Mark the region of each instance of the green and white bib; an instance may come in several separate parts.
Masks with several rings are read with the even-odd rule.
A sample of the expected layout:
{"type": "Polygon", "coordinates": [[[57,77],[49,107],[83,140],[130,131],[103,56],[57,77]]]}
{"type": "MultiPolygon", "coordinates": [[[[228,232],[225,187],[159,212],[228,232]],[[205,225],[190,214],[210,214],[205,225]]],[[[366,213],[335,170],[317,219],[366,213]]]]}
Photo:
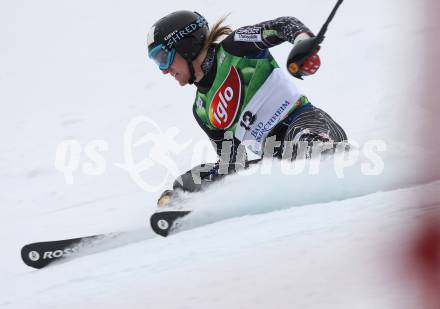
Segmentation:
{"type": "Polygon", "coordinates": [[[245,144],[247,148],[258,155],[262,155],[264,142],[270,131],[292,111],[303,104],[307,104],[307,100],[299,100],[301,95],[295,86],[272,57],[260,59],[250,59],[233,55],[225,51],[221,45],[217,47],[216,56],[217,74],[209,91],[205,94],[198,91],[196,95],[195,106],[196,115],[205,126],[211,130],[230,131],[240,142],[245,144]]]}

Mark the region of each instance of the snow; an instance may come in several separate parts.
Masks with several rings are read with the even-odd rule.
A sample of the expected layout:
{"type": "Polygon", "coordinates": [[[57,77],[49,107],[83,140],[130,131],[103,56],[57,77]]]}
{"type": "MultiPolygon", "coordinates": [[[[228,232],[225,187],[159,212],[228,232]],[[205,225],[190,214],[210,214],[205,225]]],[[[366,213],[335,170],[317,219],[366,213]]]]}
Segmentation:
{"type": "MultiPolygon", "coordinates": [[[[424,18],[424,3],[407,0],[344,2],[332,23],[320,54],[323,64],[318,74],[303,81],[294,81],[315,105],[324,109],[344,127],[353,143],[358,145],[359,156],[355,163],[343,169],[332,160],[321,163],[316,176],[313,164],[293,175],[284,172],[282,163],[266,161],[265,169],[254,168],[245,173],[228,178],[201,194],[195,194],[188,203],[197,210],[183,221],[183,231],[168,238],[157,237],[147,226],[147,218],[155,209],[156,200],[161,191],[170,187],[176,173],[184,171],[201,162],[216,160],[204,134],[193,119],[191,108],[194,96],[193,87],[179,87],[173,79],[160,73],[151,61],[146,60],[145,41],[149,26],[165,13],[182,8],[182,4],[170,0],[158,8],[145,1],[23,1],[0,3],[0,102],[2,113],[0,124],[0,174],[2,215],[0,219],[0,241],[3,245],[0,267],[0,308],[150,308],[419,308],[420,292],[417,283],[405,277],[404,255],[412,234],[425,216],[440,215],[440,148],[434,133],[426,131],[427,119],[438,112],[438,106],[427,104],[434,99],[425,95],[421,85],[436,86],[431,77],[439,66],[436,62],[425,65],[426,45],[439,31],[439,25],[424,18]],[[123,231],[125,236],[111,241],[112,247],[37,271],[24,266],[19,257],[20,249],[25,243],[123,231]],[[144,170],[137,182],[124,168],[130,167],[127,150],[146,132],[161,133],[160,137],[175,140],[182,149],[170,155],[175,165],[171,171],[159,164],[149,167],[147,157],[153,150],[149,144],[134,146],[134,163],[144,160],[144,170]],[[66,140],[77,140],[78,152],[69,159],[79,159],[68,184],[57,163],[63,163],[59,145],[66,140]],[[365,175],[366,164],[375,163],[364,147],[373,140],[381,140],[387,150],[374,149],[382,159],[384,169],[377,175],[365,175]],[[128,130],[136,119],[146,119],[132,133],[133,141],[128,130]],[[139,180],[151,188],[150,192],[143,190],[139,180]]],[[[189,0],[184,7],[200,11],[210,22],[231,11],[228,21],[235,27],[286,15],[295,15],[316,32],[332,8],[333,2],[320,0],[290,3],[276,0],[268,7],[249,2],[197,2],[189,0]]],[[[273,49],[274,56],[283,64],[291,46],[284,44],[273,49]]],[[[438,49],[431,48],[428,53],[439,54],[438,49]]]]}

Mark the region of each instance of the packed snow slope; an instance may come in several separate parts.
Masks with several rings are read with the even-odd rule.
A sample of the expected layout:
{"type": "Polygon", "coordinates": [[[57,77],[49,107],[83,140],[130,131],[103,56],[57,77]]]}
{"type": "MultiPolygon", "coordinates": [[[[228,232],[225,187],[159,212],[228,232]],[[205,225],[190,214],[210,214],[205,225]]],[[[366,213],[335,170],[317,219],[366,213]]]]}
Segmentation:
{"type": "MultiPolygon", "coordinates": [[[[147,225],[147,218],[155,209],[156,200],[161,191],[170,187],[175,176],[197,164],[215,160],[215,154],[192,116],[193,87],[180,87],[172,77],[163,75],[146,56],[146,32],[159,17],[177,9],[191,9],[202,13],[211,22],[230,12],[228,21],[234,28],[286,15],[296,16],[317,33],[335,2],[330,1],[272,1],[269,5],[252,2],[222,1],[188,2],[167,1],[158,6],[146,1],[42,1],[0,2],[0,107],[0,173],[1,195],[0,239],[2,246],[0,269],[0,308],[122,308],[323,308],[418,308],[420,295],[416,283],[405,277],[403,258],[411,233],[424,214],[432,217],[439,213],[440,198],[439,143],[425,144],[424,119],[437,112],[426,103],[422,86],[432,82],[424,70],[434,70],[435,64],[426,66],[423,61],[426,44],[439,33],[439,26],[424,19],[424,3],[405,0],[345,1],[330,27],[321,51],[322,66],[319,73],[302,81],[292,79],[314,104],[330,113],[346,130],[353,145],[354,157],[340,157],[315,165],[295,166],[266,161],[264,165],[226,179],[203,193],[189,197],[183,205],[197,210],[183,222],[183,231],[166,239],[155,236],[147,225]],[[126,230],[128,236],[117,247],[36,271],[27,268],[20,260],[19,249],[28,242],[66,238],[126,230]],[[421,169],[427,161],[433,167],[428,171],[421,169]],[[153,133],[145,143],[140,142],[148,133],[153,133]]],[[[286,43],[271,50],[282,67],[291,46],[286,43]]]]}

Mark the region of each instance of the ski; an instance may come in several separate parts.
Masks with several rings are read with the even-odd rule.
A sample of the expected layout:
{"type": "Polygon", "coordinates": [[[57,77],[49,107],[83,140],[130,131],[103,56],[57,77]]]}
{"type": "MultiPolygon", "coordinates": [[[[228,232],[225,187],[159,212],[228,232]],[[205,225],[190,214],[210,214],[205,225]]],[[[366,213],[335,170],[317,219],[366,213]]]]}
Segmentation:
{"type": "MultiPolygon", "coordinates": [[[[61,240],[37,242],[28,244],[22,247],[21,252],[21,256],[24,263],[32,268],[41,269],[57,261],[76,256],[94,253],[136,241],[145,239],[145,233],[141,230],[139,231],[125,232],[101,234],[61,240]]],[[[168,236],[171,232],[175,232],[179,226],[178,218],[179,219],[187,215],[192,211],[179,209],[175,209],[169,207],[162,207],[150,217],[150,225],[153,231],[157,234],[164,237],[168,236]]],[[[160,199],[167,199],[167,204],[171,205],[170,200],[173,191],[167,190],[160,199]]]]}
{"type": "Polygon", "coordinates": [[[177,220],[191,213],[191,211],[185,210],[166,210],[164,211],[160,211],[153,214],[150,218],[150,223],[151,227],[155,233],[164,237],[168,236],[172,232],[176,230],[179,226],[179,222],[177,220]]]}
{"type": "Polygon", "coordinates": [[[101,234],[97,235],[53,241],[37,242],[25,245],[21,250],[21,256],[24,263],[32,268],[41,269],[56,261],[78,254],[82,247],[90,245],[95,242],[101,240],[108,238],[112,234],[101,234]]]}
{"type": "MultiPolygon", "coordinates": [[[[116,247],[120,245],[144,239],[139,233],[122,232],[116,233],[100,234],[75,238],[51,241],[46,241],[31,243],[22,247],[21,252],[21,257],[24,263],[29,266],[36,269],[42,269],[55,262],[81,255],[88,254],[116,247]]],[[[171,232],[175,232],[179,225],[177,220],[189,214],[192,211],[176,210],[167,210],[154,213],[150,218],[150,223],[151,227],[156,234],[164,237],[168,236],[171,232]]]]}

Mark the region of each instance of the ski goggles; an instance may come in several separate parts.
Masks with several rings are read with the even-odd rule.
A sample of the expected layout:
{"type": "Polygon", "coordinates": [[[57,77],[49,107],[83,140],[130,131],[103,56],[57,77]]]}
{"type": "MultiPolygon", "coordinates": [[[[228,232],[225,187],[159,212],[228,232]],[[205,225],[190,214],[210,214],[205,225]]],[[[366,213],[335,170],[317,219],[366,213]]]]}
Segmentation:
{"type": "Polygon", "coordinates": [[[160,70],[168,70],[172,63],[174,59],[176,52],[177,51],[173,48],[169,50],[165,48],[163,44],[160,44],[149,51],[148,56],[149,54],[149,58],[153,59],[156,63],[159,66],[160,70]]]}

